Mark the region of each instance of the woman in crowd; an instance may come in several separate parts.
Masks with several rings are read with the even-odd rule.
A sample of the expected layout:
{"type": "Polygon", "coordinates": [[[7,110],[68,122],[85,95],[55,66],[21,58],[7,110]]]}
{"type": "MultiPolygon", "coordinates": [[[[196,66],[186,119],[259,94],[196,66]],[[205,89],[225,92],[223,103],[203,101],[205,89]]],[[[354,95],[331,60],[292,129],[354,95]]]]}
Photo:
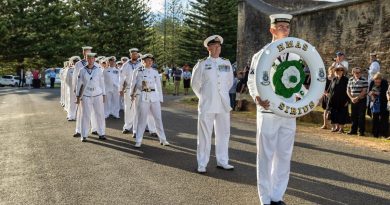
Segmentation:
{"type": "Polygon", "coordinates": [[[348,108],[349,98],[346,91],[348,83],[348,78],[344,76],[344,68],[338,65],[335,69],[335,76],[332,80],[330,84],[329,91],[329,99],[327,108],[327,112],[329,112],[331,122],[332,126],[332,132],[344,133],[344,126],[348,121],[349,116],[348,112],[348,108]]]}
{"type": "Polygon", "coordinates": [[[184,91],[184,95],[188,95],[188,93],[190,86],[191,78],[192,74],[191,74],[189,65],[185,64],[187,65],[184,65],[183,78],[184,91]]]}
{"type": "Polygon", "coordinates": [[[33,78],[33,75],[30,69],[28,69],[25,76],[26,76],[26,83],[29,89],[31,89],[32,82],[33,78]]]}
{"type": "Polygon", "coordinates": [[[329,97],[329,89],[331,82],[335,76],[334,66],[330,66],[328,69],[328,74],[326,82],[325,90],[323,95],[321,105],[324,110],[323,117],[323,127],[322,125],[321,129],[327,129],[328,111],[326,108],[327,108],[329,97]]]}
{"type": "Polygon", "coordinates": [[[368,95],[370,100],[370,107],[373,118],[372,125],[372,134],[377,138],[381,136],[388,137],[389,112],[387,109],[387,102],[389,97],[389,94],[386,95],[388,88],[388,84],[387,80],[383,79],[382,74],[376,73],[373,77],[373,81],[370,82],[368,95]]]}

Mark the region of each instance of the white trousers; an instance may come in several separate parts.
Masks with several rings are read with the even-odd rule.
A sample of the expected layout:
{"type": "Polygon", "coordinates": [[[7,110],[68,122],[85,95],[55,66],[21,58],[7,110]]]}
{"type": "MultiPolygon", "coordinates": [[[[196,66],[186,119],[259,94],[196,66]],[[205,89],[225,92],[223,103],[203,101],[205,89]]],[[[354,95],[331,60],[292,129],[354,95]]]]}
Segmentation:
{"type": "Polygon", "coordinates": [[[120,104],[119,99],[119,92],[111,91],[106,93],[106,100],[104,104],[105,116],[105,117],[109,117],[110,114],[116,117],[119,117],[120,104]]]}
{"type": "Polygon", "coordinates": [[[157,102],[144,102],[141,100],[138,101],[137,110],[137,119],[138,117],[137,129],[136,142],[142,142],[143,136],[147,123],[147,121],[149,113],[151,114],[155,123],[156,129],[156,131],[161,142],[166,140],[166,138],[163,126],[161,114],[161,106],[159,101],[157,102]]]}
{"type": "Polygon", "coordinates": [[[124,123],[123,130],[130,130],[133,126],[133,134],[135,129],[133,125],[135,124],[136,106],[138,99],[137,97],[132,103],[131,97],[129,93],[129,90],[127,90],[127,91],[124,95],[124,123]]]}
{"type": "Polygon", "coordinates": [[[289,179],[291,158],[293,148],[296,129],[296,118],[286,118],[270,113],[262,113],[258,110],[257,115],[257,133],[256,137],[257,147],[257,182],[258,192],[261,204],[270,204],[270,201],[281,201],[286,190],[289,179]]]}
{"type": "Polygon", "coordinates": [[[72,88],[68,86],[66,86],[66,91],[67,101],[66,103],[68,108],[67,111],[68,113],[67,118],[70,119],[76,119],[76,112],[77,104],[74,102],[76,102],[76,98],[75,93],[74,93],[72,88]]]}
{"type": "Polygon", "coordinates": [[[60,96],[60,101],[61,105],[65,105],[65,82],[63,81],[61,81],[60,96]]]}
{"type": "Polygon", "coordinates": [[[103,97],[101,94],[100,96],[92,97],[88,97],[84,96],[81,102],[80,111],[81,111],[80,115],[81,119],[81,137],[88,137],[90,126],[91,121],[92,113],[94,113],[96,120],[96,132],[97,130],[99,136],[101,135],[105,135],[105,127],[104,108],[103,97]]]}
{"type": "Polygon", "coordinates": [[[211,146],[211,142],[213,126],[215,130],[215,148],[217,163],[224,165],[228,164],[229,159],[228,152],[230,133],[230,111],[225,113],[199,113],[198,116],[197,139],[197,158],[198,166],[206,167],[209,161],[211,146]]]}
{"type": "Polygon", "coordinates": [[[156,127],[154,119],[151,113],[150,112],[147,118],[147,126],[150,134],[151,133],[156,133],[156,127]]]}

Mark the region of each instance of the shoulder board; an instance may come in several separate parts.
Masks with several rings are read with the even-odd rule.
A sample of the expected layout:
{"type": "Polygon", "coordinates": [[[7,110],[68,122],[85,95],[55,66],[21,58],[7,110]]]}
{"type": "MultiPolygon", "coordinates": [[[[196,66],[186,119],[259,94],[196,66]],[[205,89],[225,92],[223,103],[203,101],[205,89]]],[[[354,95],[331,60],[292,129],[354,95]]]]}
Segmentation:
{"type": "Polygon", "coordinates": [[[201,62],[206,60],[208,58],[206,57],[202,59],[197,60],[199,61],[197,62],[201,62]]]}

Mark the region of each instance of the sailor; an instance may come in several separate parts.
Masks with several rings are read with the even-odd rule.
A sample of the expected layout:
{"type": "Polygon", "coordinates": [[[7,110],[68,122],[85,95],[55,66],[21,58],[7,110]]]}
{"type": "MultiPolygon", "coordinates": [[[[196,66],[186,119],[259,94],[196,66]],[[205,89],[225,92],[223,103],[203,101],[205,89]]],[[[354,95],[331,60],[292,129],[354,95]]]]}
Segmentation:
{"type": "Polygon", "coordinates": [[[60,97],[60,103],[62,107],[66,110],[65,101],[66,103],[65,94],[66,96],[65,87],[65,82],[64,78],[66,74],[66,71],[68,67],[68,63],[70,62],[66,61],[64,63],[64,67],[60,69],[59,73],[59,77],[61,82],[60,97]]]}
{"type": "Polygon", "coordinates": [[[65,77],[65,92],[67,97],[66,100],[67,100],[66,103],[68,106],[67,112],[68,112],[67,116],[67,120],[70,121],[75,121],[76,119],[76,108],[77,108],[75,92],[74,91],[73,79],[74,68],[76,63],[81,60],[79,56],[72,56],[69,60],[69,67],[67,70],[65,77]]]}
{"type": "Polygon", "coordinates": [[[115,67],[115,63],[116,57],[112,56],[108,58],[108,66],[103,70],[105,86],[106,94],[106,102],[104,106],[105,108],[105,118],[108,118],[111,114],[114,118],[119,119],[119,105],[120,107],[119,100],[119,70],[115,67]]]}
{"type": "Polygon", "coordinates": [[[137,93],[139,93],[137,100],[137,116],[138,120],[136,134],[137,132],[135,147],[137,148],[141,147],[143,136],[147,122],[148,114],[151,113],[155,122],[156,130],[161,145],[168,146],[169,144],[166,138],[165,133],[163,127],[161,113],[161,105],[159,104],[163,102],[163,97],[161,83],[158,72],[152,68],[153,63],[154,59],[153,55],[149,54],[142,55],[142,61],[145,68],[139,68],[133,75],[133,80],[130,87],[131,97],[133,101],[136,100],[137,93]]]}
{"type": "Polygon", "coordinates": [[[132,78],[134,72],[139,69],[142,65],[138,60],[138,51],[140,51],[136,48],[133,48],[129,49],[131,59],[124,63],[121,69],[120,80],[119,86],[120,96],[124,96],[124,124],[122,133],[125,134],[131,133],[131,129],[133,129],[133,136],[136,132],[136,126],[134,126],[135,117],[136,113],[135,109],[136,107],[131,99],[130,92],[131,94],[130,87],[133,79],[132,78]]]}
{"type": "Polygon", "coordinates": [[[230,112],[232,109],[230,105],[229,91],[233,83],[233,72],[231,64],[229,60],[224,58],[219,57],[221,50],[221,44],[223,44],[223,38],[218,35],[213,35],[204,40],[204,45],[207,49],[209,53],[209,57],[199,61],[194,67],[191,82],[192,88],[199,100],[198,107],[197,147],[197,161],[198,165],[197,170],[198,173],[206,173],[206,168],[209,161],[211,145],[211,141],[213,126],[215,131],[215,141],[217,165],[218,168],[226,170],[234,170],[233,166],[229,164],[229,158],[228,153],[230,133],[230,112]]]}
{"type": "MultiPolygon", "coordinates": [[[[284,205],[283,196],[286,190],[289,178],[291,157],[293,148],[296,129],[296,118],[288,118],[276,115],[272,111],[268,110],[270,103],[268,100],[258,94],[255,81],[255,76],[257,65],[257,60],[264,50],[265,47],[253,56],[248,81],[248,86],[250,94],[257,105],[257,132],[256,136],[257,148],[257,183],[258,193],[261,204],[284,205]]],[[[270,16],[271,21],[270,30],[272,37],[272,41],[274,41],[288,37],[290,32],[290,21],[293,17],[288,14],[275,14],[270,16]]],[[[274,66],[270,69],[275,72],[277,65],[285,61],[292,60],[300,60],[299,56],[293,53],[287,53],[275,59],[274,66]]],[[[296,95],[284,100],[292,103],[296,101],[296,95]]]]}
{"type": "Polygon", "coordinates": [[[91,119],[91,112],[94,112],[97,122],[97,132],[99,136],[99,139],[105,140],[105,127],[104,110],[105,92],[103,72],[94,64],[95,60],[96,53],[87,53],[87,60],[88,64],[81,69],[78,76],[76,88],[76,102],[80,105],[81,131],[81,141],[84,142],[86,141],[88,136],[91,119]]]}

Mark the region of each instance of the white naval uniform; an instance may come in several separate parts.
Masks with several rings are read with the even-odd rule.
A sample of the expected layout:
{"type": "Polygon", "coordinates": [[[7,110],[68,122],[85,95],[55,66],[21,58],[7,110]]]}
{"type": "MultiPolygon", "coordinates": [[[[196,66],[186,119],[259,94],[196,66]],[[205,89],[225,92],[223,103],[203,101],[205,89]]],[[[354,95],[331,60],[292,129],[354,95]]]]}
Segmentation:
{"type": "Polygon", "coordinates": [[[133,77],[133,73],[139,69],[142,65],[139,61],[136,61],[136,63],[132,63],[131,60],[130,60],[123,64],[123,65],[120,72],[120,79],[119,90],[125,90],[124,97],[124,122],[123,130],[129,130],[133,127],[133,133],[137,132],[136,131],[136,120],[137,122],[136,113],[136,100],[132,103],[130,94],[132,91],[130,90],[130,86],[132,83],[133,77]]]}
{"type": "Polygon", "coordinates": [[[66,93],[65,88],[65,81],[64,76],[65,78],[67,67],[66,69],[65,67],[61,69],[59,73],[59,77],[61,82],[60,97],[60,104],[65,107],[64,108],[66,111],[66,101],[65,97],[66,93]]]}
{"type": "MultiPolygon", "coordinates": [[[[286,190],[289,178],[291,157],[293,149],[296,127],[296,118],[286,118],[277,115],[257,104],[257,130],[256,134],[257,154],[257,180],[258,194],[262,205],[263,204],[270,204],[271,201],[281,201],[286,190]]],[[[253,56],[251,67],[248,79],[248,86],[250,94],[254,100],[258,95],[255,80],[255,76],[257,64],[257,60],[263,51],[264,48],[253,56]]],[[[281,56],[281,60],[275,60],[275,64],[277,65],[286,60],[299,60],[300,58],[297,54],[289,53],[281,56]]],[[[295,95],[290,98],[285,100],[289,102],[295,102],[295,95]]],[[[260,96],[261,100],[267,100],[265,99],[260,96]]],[[[273,67],[270,73],[274,72],[273,67]]]]}
{"type": "Polygon", "coordinates": [[[76,90],[76,96],[81,97],[80,107],[81,129],[81,137],[85,138],[88,137],[89,130],[91,119],[91,113],[94,112],[96,120],[96,130],[99,136],[105,135],[105,126],[104,109],[103,96],[105,96],[104,78],[102,70],[95,65],[94,64],[93,69],[88,69],[87,66],[79,71],[79,76],[77,81],[76,90]]]}
{"type": "Polygon", "coordinates": [[[76,98],[74,90],[73,79],[72,79],[74,71],[74,67],[69,67],[67,70],[65,80],[65,91],[67,98],[66,97],[67,111],[68,113],[67,118],[71,120],[75,120],[76,118],[76,112],[77,104],[74,102],[76,102],[76,98]]]}
{"type": "Polygon", "coordinates": [[[151,68],[139,68],[133,75],[133,79],[130,87],[131,95],[138,93],[140,93],[137,97],[137,105],[136,114],[138,119],[136,131],[136,142],[141,144],[144,132],[147,124],[147,119],[150,112],[153,118],[155,123],[156,129],[160,142],[165,142],[166,138],[163,126],[161,114],[161,105],[159,104],[163,102],[163,97],[161,83],[158,72],[151,68]]]}
{"type": "Polygon", "coordinates": [[[233,82],[233,72],[230,61],[226,59],[208,57],[204,60],[200,60],[194,67],[191,80],[191,85],[194,92],[199,99],[198,108],[197,145],[197,158],[198,166],[206,168],[209,161],[211,146],[211,140],[214,125],[215,130],[215,151],[218,165],[227,165],[229,160],[228,152],[230,133],[230,112],[232,109],[230,106],[229,90],[232,86],[233,82]]]}
{"type": "Polygon", "coordinates": [[[104,106],[105,110],[105,118],[109,117],[109,115],[113,115],[114,117],[119,118],[120,103],[119,100],[119,71],[117,68],[113,67],[109,67],[109,68],[103,70],[105,86],[106,94],[106,101],[104,106]]]}

